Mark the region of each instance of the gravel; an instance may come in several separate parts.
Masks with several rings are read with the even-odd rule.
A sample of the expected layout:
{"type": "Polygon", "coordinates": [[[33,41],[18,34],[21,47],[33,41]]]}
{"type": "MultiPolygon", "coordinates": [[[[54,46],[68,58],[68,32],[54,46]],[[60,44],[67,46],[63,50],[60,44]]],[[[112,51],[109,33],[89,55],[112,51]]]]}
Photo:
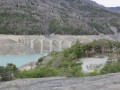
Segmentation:
{"type": "Polygon", "coordinates": [[[42,78],[24,79],[20,79],[12,81],[4,82],[0,82],[0,90],[120,90],[120,73],[115,73],[117,74],[111,74],[99,76],[87,77],[72,78],[56,77],[42,78]]]}

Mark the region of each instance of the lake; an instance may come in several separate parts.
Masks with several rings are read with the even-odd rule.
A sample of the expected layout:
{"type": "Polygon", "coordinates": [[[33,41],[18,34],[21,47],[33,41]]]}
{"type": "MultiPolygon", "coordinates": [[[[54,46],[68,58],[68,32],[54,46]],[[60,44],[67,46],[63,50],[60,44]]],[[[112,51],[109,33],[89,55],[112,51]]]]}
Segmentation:
{"type": "Polygon", "coordinates": [[[12,63],[16,65],[18,67],[22,66],[23,65],[32,61],[37,61],[39,58],[47,55],[47,53],[43,53],[45,54],[39,54],[25,55],[0,55],[0,66],[6,66],[7,63],[12,63]]]}
{"type": "MultiPolygon", "coordinates": [[[[22,66],[23,65],[33,61],[36,61],[41,57],[45,56],[49,53],[45,53],[43,54],[38,54],[24,55],[0,55],[0,66],[6,66],[7,63],[12,63],[16,65],[18,67],[22,66]]],[[[80,60],[83,62],[82,67],[83,72],[92,72],[96,66],[96,65],[105,64],[108,58],[106,57],[104,58],[84,58],[80,60]],[[91,69],[88,69],[89,68],[91,69]]]]}

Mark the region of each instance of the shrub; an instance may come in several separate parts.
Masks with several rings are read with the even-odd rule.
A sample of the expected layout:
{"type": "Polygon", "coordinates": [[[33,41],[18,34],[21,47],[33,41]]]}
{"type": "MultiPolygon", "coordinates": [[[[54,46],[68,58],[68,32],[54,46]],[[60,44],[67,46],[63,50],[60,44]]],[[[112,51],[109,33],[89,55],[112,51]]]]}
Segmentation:
{"type": "Polygon", "coordinates": [[[119,48],[115,51],[117,53],[115,54],[120,54],[120,48],[119,48]]]}
{"type": "Polygon", "coordinates": [[[81,69],[82,71],[82,68],[79,64],[79,66],[73,66],[71,69],[71,76],[77,77],[82,76],[81,69]]]}
{"type": "Polygon", "coordinates": [[[81,58],[84,54],[83,46],[78,40],[71,48],[72,53],[76,54],[77,58],[81,58]]]}
{"type": "Polygon", "coordinates": [[[81,76],[81,71],[82,69],[80,65],[77,65],[75,60],[70,61],[68,60],[62,60],[60,64],[60,68],[59,68],[61,71],[61,75],[68,77],[74,77],[72,76],[76,77],[81,76]]]}
{"type": "Polygon", "coordinates": [[[6,67],[4,67],[0,66],[0,77],[1,79],[0,80],[3,81],[8,81],[14,79],[17,75],[18,70],[16,66],[14,64],[10,63],[9,65],[8,63],[6,67]]]}
{"type": "Polygon", "coordinates": [[[34,69],[26,71],[21,71],[19,74],[21,75],[18,77],[23,78],[39,78],[46,77],[55,76],[59,75],[59,71],[56,69],[48,67],[37,67],[34,69]]]}
{"type": "Polygon", "coordinates": [[[91,72],[84,75],[86,76],[95,76],[100,75],[100,73],[96,71],[91,72]]]}
{"type": "Polygon", "coordinates": [[[120,62],[118,58],[118,61],[113,61],[107,62],[103,69],[101,70],[101,74],[102,74],[115,73],[120,72],[120,62]]]}
{"type": "Polygon", "coordinates": [[[42,62],[44,58],[43,56],[43,58],[39,58],[38,61],[38,62],[42,62]]]}

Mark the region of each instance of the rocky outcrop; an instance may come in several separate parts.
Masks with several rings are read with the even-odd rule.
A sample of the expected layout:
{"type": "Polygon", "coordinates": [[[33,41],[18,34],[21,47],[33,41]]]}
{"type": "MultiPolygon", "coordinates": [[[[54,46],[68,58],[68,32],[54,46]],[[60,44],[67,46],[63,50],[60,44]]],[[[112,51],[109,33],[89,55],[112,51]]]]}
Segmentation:
{"type": "Polygon", "coordinates": [[[24,65],[23,65],[18,69],[22,71],[23,70],[28,70],[32,69],[36,67],[36,62],[32,62],[28,63],[24,65]]]}
{"type": "Polygon", "coordinates": [[[72,78],[55,77],[49,78],[45,78],[29,79],[22,79],[6,82],[1,82],[0,85],[0,90],[120,90],[120,73],[115,73],[117,74],[111,74],[99,76],[90,77],[86,77],[72,78]]]}

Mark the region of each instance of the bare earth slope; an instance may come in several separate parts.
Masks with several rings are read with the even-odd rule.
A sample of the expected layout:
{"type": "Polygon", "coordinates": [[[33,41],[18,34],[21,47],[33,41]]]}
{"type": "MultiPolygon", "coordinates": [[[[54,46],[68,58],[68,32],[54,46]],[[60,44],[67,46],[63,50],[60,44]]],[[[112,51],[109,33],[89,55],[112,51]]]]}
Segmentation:
{"type": "Polygon", "coordinates": [[[92,77],[76,78],[63,78],[59,77],[49,78],[29,79],[17,80],[8,82],[0,83],[0,90],[120,90],[120,73],[116,73],[118,74],[111,74],[100,76],[92,77]]]}
{"type": "Polygon", "coordinates": [[[101,6],[90,0],[0,0],[0,33],[3,34],[49,34],[53,33],[62,34],[66,34],[83,35],[83,34],[87,35],[103,33],[104,34],[114,34],[110,27],[112,26],[116,27],[118,32],[120,32],[120,14],[116,12],[113,12],[104,7],[101,6]]]}

